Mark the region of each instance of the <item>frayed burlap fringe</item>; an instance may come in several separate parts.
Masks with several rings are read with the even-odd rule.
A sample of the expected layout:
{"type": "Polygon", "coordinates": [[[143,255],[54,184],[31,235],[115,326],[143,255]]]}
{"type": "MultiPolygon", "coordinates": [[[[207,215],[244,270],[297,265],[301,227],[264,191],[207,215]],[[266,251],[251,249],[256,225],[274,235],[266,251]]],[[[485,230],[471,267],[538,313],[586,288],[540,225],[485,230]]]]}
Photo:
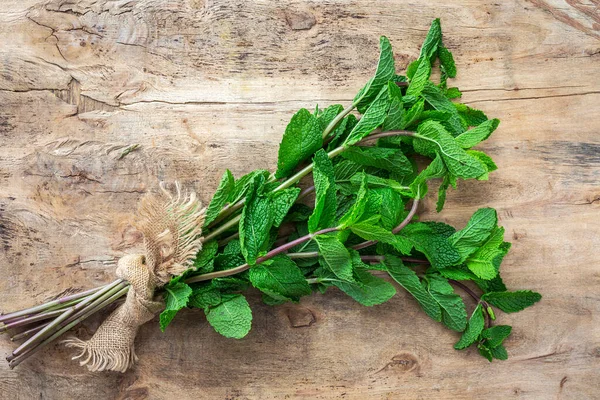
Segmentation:
{"type": "Polygon", "coordinates": [[[128,255],[119,260],[116,275],[120,278],[131,282],[125,303],[118,308],[104,321],[90,340],[84,341],[77,338],[70,338],[64,341],[66,346],[75,348],[80,351],[73,359],[80,359],[80,364],[87,366],[90,371],[103,371],[108,370],[124,372],[133,365],[137,358],[134,349],[134,342],[139,326],[152,319],[154,315],[164,308],[164,303],[153,299],[155,289],[164,285],[174,276],[179,275],[189,268],[202,245],[201,229],[204,221],[205,212],[195,194],[183,195],[176,183],[176,194],[172,195],[161,185],[163,197],[149,196],[141,200],[135,225],[143,234],[145,251],[145,255],[128,255]]]}

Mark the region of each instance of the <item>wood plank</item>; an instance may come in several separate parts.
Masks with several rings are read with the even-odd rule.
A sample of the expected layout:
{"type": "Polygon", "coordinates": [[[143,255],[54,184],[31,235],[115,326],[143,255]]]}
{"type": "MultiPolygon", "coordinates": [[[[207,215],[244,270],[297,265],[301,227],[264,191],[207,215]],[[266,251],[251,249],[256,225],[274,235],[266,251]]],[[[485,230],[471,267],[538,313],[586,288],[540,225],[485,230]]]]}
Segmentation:
{"type": "MultiPolygon", "coordinates": [[[[425,217],[461,226],[478,207],[496,207],[513,247],[502,268],[508,286],[538,290],[545,296],[536,307],[515,315],[502,315],[499,322],[513,325],[508,361],[490,364],[472,351],[458,352],[451,348],[458,337],[427,318],[409,297],[401,293],[388,304],[366,309],[336,291],[303,299],[301,304],[266,307],[255,292],[249,297],[255,316],[250,336],[238,342],[222,338],[211,330],[200,311],[184,311],[163,334],[155,321],[142,327],[138,340],[139,365],[127,374],[91,374],[69,359],[69,352],[57,344],[12,372],[0,362],[0,397],[21,399],[40,398],[190,398],[241,399],[314,398],[389,399],[404,398],[475,399],[479,398],[594,399],[600,386],[600,300],[597,288],[600,281],[595,250],[599,247],[600,103],[600,20],[597,1],[542,0],[493,2],[465,0],[418,4],[406,1],[302,1],[182,0],[150,2],[7,0],[0,11],[0,269],[0,310],[26,307],[72,288],[87,288],[113,279],[115,260],[139,248],[141,239],[132,227],[132,211],[142,194],[156,189],[158,180],[179,180],[208,202],[225,167],[239,175],[256,168],[272,169],[276,161],[276,149],[288,119],[298,108],[349,102],[376,67],[378,35],[386,34],[394,46],[397,65],[402,68],[416,57],[431,18],[441,17],[447,44],[455,54],[464,101],[502,120],[500,128],[481,148],[490,153],[500,168],[487,182],[467,182],[449,193],[446,210],[436,215],[431,198],[421,207],[425,217]],[[135,143],[141,147],[120,159],[123,150],[135,143]]],[[[74,332],[81,336],[90,335],[100,322],[96,318],[74,332]]],[[[0,342],[2,354],[14,347],[5,337],[0,342]]]]}

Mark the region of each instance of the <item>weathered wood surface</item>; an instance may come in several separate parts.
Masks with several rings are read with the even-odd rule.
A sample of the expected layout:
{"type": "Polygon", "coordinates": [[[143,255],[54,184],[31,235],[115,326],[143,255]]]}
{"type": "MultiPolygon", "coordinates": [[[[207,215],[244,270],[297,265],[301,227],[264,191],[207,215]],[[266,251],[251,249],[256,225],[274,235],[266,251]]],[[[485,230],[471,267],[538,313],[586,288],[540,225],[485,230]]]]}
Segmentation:
{"type": "MultiPolygon", "coordinates": [[[[394,399],[427,398],[452,399],[597,399],[600,395],[600,261],[596,250],[600,247],[600,17],[598,0],[543,0],[414,2],[404,1],[294,1],[196,0],[146,1],[72,0],[3,0],[0,13],[0,310],[25,308],[69,288],[89,288],[112,279],[115,259],[139,247],[139,237],[131,226],[131,213],[142,194],[156,188],[157,180],[180,180],[208,201],[225,167],[238,174],[257,168],[273,168],[282,130],[293,112],[303,106],[348,103],[375,68],[379,34],[389,35],[400,67],[416,57],[431,18],[441,17],[448,44],[457,60],[463,100],[502,120],[500,128],[484,146],[501,168],[486,182],[461,183],[459,192],[450,192],[446,211],[436,216],[430,200],[424,205],[425,217],[462,225],[477,207],[495,206],[514,246],[503,266],[505,281],[514,289],[531,288],[545,295],[541,303],[523,313],[500,316],[500,322],[515,325],[508,346],[510,360],[490,364],[473,351],[457,352],[451,347],[458,337],[427,318],[405,294],[384,305],[367,309],[334,292],[309,297],[299,304],[270,308],[260,304],[258,296],[250,296],[255,313],[252,333],[241,341],[227,340],[213,332],[200,312],[184,312],[163,335],[155,322],[142,327],[138,340],[139,365],[127,374],[91,374],[68,359],[68,352],[57,344],[12,372],[0,362],[0,399],[202,398],[229,399],[312,398],[394,399]],[[120,160],[121,151],[134,143],[141,147],[120,160]]],[[[0,338],[0,349],[4,356],[14,347],[6,338],[0,338]]],[[[97,319],[78,330],[80,336],[94,331],[97,319]]]]}

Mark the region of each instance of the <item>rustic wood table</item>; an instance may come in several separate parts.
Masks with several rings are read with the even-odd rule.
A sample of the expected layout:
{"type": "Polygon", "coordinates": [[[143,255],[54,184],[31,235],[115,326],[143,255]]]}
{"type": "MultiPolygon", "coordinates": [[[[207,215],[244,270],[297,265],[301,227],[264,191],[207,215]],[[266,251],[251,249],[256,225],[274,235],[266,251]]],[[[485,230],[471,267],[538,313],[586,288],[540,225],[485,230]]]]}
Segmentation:
{"type": "MultiPolygon", "coordinates": [[[[532,288],[545,296],[538,305],[519,314],[501,315],[500,322],[515,326],[508,344],[509,361],[489,363],[472,350],[457,352],[451,348],[458,336],[429,319],[404,292],[385,305],[366,309],[335,291],[272,308],[261,304],[259,295],[249,295],[254,312],[253,331],[243,340],[224,339],[209,328],[201,311],[183,311],[163,334],[155,321],[142,327],[138,339],[139,365],[128,373],[90,373],[69,359],[70,352],[58,343],[12,371],[0,362],[0,399],[270,399],[275,398],[350,399],[600,399],[600,17],[598,0],[535,0],[414,2],[404,1],[286,1],[204,0],[137,1],[87,0],[3,0],[0,9],[0,309],[5,311],[30,306],[66,290],[90,288],[113,279],[116,259],[140,248],[140,237],[132,227],[132,213],[142,194],[156,189],[158,180],[178,180],[208,201],[225,167],[238,176],[254,168],[274,168],[276,149],[287,121],[297,108],[336,103],[347,105],[375,69],[379,34],[388,35],[394,47],[397,65],[402,68],[415,58],[432,18],[441,17],[448,47],[453,51],[460,71],[455,83],[464,91],[463,101],[501,119],[500,129],[481,147],[492,155],[499,167],[488,182],[461,182],[459,191],[449,193],[446,211],[436,215],[431,198],[422,205],[425,217],[461,226],[478,207],[496,207],[513,248],[503,265],[503,276],[511,289],[532,288]],[[140,146],[123,158],[124,150],[135,144],[140,146]]],[[[100,322],[98,318],[77,329],[78,336],[90,335],[100,322]]],[[[3,357],[14,347],[6,336],[0,339],[3,357]]]]}

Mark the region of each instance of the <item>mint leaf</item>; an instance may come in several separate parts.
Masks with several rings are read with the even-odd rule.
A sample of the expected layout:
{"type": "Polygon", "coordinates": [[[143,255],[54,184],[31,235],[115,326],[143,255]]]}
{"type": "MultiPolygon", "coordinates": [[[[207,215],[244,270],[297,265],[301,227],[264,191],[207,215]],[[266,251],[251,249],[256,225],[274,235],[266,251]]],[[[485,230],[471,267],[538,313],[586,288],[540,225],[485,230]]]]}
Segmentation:
{"type": "Polygon", "coordinates": [[[253,286],[269,296],[271,298],[278,300],[299,302],[300,297],[311,294],[311,289],[303,274],[296,264],[290,258],[285,255],[278,255],[272,259],[255,266],[250,269],[249,278],[253,286]]]}
{"type": "Polygon", "coordinates": [[[450,241],[455,247],[461,255],[461,260],[465,260],[470,255],[477,250],[480,246],[490,235],[492,231],[497,225],[497,217],[496,210],[489,208],[482,208],[475,212],[466,225],[462,230],[458,231],[449,238],[450,241]]]}
{"type": "Polygon", "coordinates": [[[487,139],[495,130],[498,126],[500,122],[498,119],[492,119],[483,122],[477,126],[471,129],[466,131],[459,135],[455,138],[458,145],[462,147],[463,149],[467,149],[472,147],[487,139]]]}
{"type": "Polygon", "coordinates": [[[222,296],[222,301],[219,305],[209,308],[205,311],[207,320],[215,331],[226,337],[240,339],[244,337],[251,330],[252,313],[248,303],[244,296],[240,294],[228,294],[222,296]]]}
{"type": "Polygon", "coordinates": [[[324,266],[325,266],[341,279],[347,281],[354,281],[352,270],[352,260],[350,254],[344,244],[339,241],[335,234],[316,235],[313,239],[317,242],[324,266]]]}
{"type": "Polygon", "coordinates": [[[358,142],[371,133],[371,132],[382,124],[386,117],[390,101],[387,94],[387,85],[385,85],[380,90],[376,97],[362,116],[358,123],[354,127],[343,144],[348,147],[358,142]]]}
{"type": "Polygon", "coordinates": [[[448,176],[446,175],[443,180],[439,188],[438,195],[438,199],[436,203],[436,212],[441,212],[445,203],[447,190],[450,184],[450,180],[448,176]]]}
{"type": "Polygon", "coordinates": [[[413,172],[412,165],[400,149],[377,147],[351,147],[342,153],[341,156],[358,164],[386,170],[399,175],[406,175],[413,172]]]}
{"type": "Polygon", "coordinates": [[[308,221],[309,232],[313,233],[320,229],[331,227],[335,220],[336,212],[336,191],[334,173],[333,167],[331,161],[323,149],[321,149],[315,153],[313,160],[314,166],[313,177],[315,188],[315,205],[314,210],[308,221]]]}
{"type": "Polygon", "coordinates": [[[494,348],[499,346],[503,343],[505,339],[509,337],[512,331],[512,327],[507,325],[498,325],[486,329],[482,332],[481,337],[487,341],[485,343],[488,348],[494,348]]]}
{"type": "Polygon", "coordinates": [[[404,265],[400,259],[391,255],[387,255],[383,263],[386,267],[389,275],[415,298],[421,307],[426,313],[430,317],[436,321],[440,322],[442,318],[441,310],[439,305],[429,292],[425,290],[421,284],[420,280],[414,271],[404,265]]]}
{"type": "Polygon", "coordinates": [[[520,311],[532,305],[541,300],[541,295],[538,293],[530,291],[517,291],[513,292],[490,292],[483,295],[481,299],[507,313],[511,313],[520,311]]]}
{"type": "Polygon", "coordinates": [[[442,72],[446,74],[450,78],[455,78],[457,71],[454,59],[452,54],[441,42],[438,47],[438,57],[440,61],[440,65],[442,72]]]}
{"type": "Polygon", "coordinates": [[[413,181],[410,185],[410,188],[414,195],[417,196],[418,193],[418,199],[424,198],[428,191],[428,188],[426,182],[430,179],[445,177],[447,175],[448,171],[440,155],[436,153],[436,155],[432,162],[422,171],[419,174],[413,181]]]}
{"type": "MultiPolygon", "coordinates": [[[[428,104],[432,106],[434,109],[444,113],[445,117],[442,124],[455,136],[461,134],[465,129],[462,124],[459,114],[455,106],[444,94],[441,89],[436,86],[432,83],[428,81],[423,89],[421,94],[428,104]]],[[[431,114],[427,116],[431,118],[431,114]]]]}
{"type": "Polygon", "coordinates": [[[468,107],[465,104],[455,103],[454,104],[464,125],[467,126],[475,126],[479,125],[488,119],[486,115],[482,111],[468,107]]]}
{"type": "Polygon", "coordinates": [[[351,231],[362,238],[368,240],[375,240],[380,241],[384,243],[393,243],[396,239],[395,235],[391,232],[377,225],[370,224],[366,222],[361,222],[355,224],[350,227],[351,231]]]}
{"type": "Polygon", "coordinates": [[[195,260],[194,258],[193,266],[197,273],[205,273],[212,272],[214,262],[214,258],[218,250],[218,244],[216,240],[213,240],[208,242],[203,243],[201,251],[197,254],[195,260]]]}
{"type": "Polygon", "coordinates": [[[441,28],[440,19],[438,18],[431,22],[432,23],[420,51],[419,59],[425,59],[432,62],[437,52],[442,40],[442,32],[441,28]]]}
{"type": "Polygon", "coordinates": [[[382,130],[385,131],[401,129],[402,125],[402,117],[404,114],[404,106],[402,102],[402,94],[400,89],[395,82],[390,81],[388,84],[388,94],[390,103],[387,115],[383,123],[382,130]]]}
{"type": "Polygon", "coordinates": [[[322,132],[335,118],[339,113],[343,111],[343,106],[338,104],[334,105],[331,105],[321,112],[318,113],[317,120],[319,125],[322,132]]]}
{"type": "Polygon", "coordinates": [[[420,99],[413,105],[403,114],[401,118],[400,129],[405,129],[409,127],[418,120],[421,116],[424,110],[424,103],[425,103],[424,99],[420,99]]]}
{"type": "Polygon", "coordinates": [[[449,328],[456,331],[461,332],[466,328],[467,320],[467,316],[465,306],[460,296],[455,294],[452,287],[445,278],[437,275],[427,275],[427,290],[438,303],[442,310],[442,323],[449,328]]]}
{"type": "Polygon", "coordinates": [[[215,220],[221,210],[226,203],[229,197],[233,191],[235,186],[235,180],[231,172],[227,169],[223,175],[216,191],[206,211],[204,226],[208,226],[211,222],[215,220]]]}
{"type": "Polygon", "coordinates": [[[419,125],[418,130],[413,143],[415,149],[418,153],[430,156],[436,153],[440,154],[448,170],[455,176],[465,179],[478,177],[486,172],[478,160],[470,156],[457,144],[455,139],[447,132],[439,122],[429,120],[423,122],[419,125]]]}
{"type": "Polygon", "coordinates": [[[508,354],[505,347],[502,345],[500,345],[489,350],[491,354],[494,359],[503,360],[507,360],[508,358],[508,354]]]}
{"type": "Polygon", "coordinates": [[[280,226],[290,209],[296,200],[300,192],[300,188],[290,188],[271,193],[268,196],[271,202],[271,211],[273,219],[273,226],[278,227],[280,226]]]}
{"type": "Polygon", "coordinates": [[[381,206],[378,213],[381,215],[381,224],[386,230],[390,231],[400,224],[404,211],[404,203],[399,193],[390,188],[377,189],[382,197],[381,206]]]}
{"type": "Polygon", "coordinates": [[[498,273],[501,261],[505,254],[504,250],[499,247],[503,244],[504,228],[500,228],[496,227],[485,241],[480,248],[467,258],[466,263],[467,267],[479,278],[487,280],[493,279],[498,273]]]}
{"type": "Polygon", "coordinates": [[[484,313],[481,304],[478,304],[471,316],[467,324],[467,326],[460,339],[454,346],[455,349],[460,350],[466,348],[475,342],[482,332],[485,326],[484,313]]]}
{"type": "Polygon", "coordinates": [[[488,180],[488,173],[496,170],[497,168],[496,164],[493,161],[488,155],[480,151],[472,150],[466,150],[467,154],[478,160],[482,166],[486,169],[486,173],[476,178],[479,180],[488,180]]]}
{"type": "Polygon", "coordinates": [[[231,191],[228,202],[231,203],[235,203],[241,199],[245,196],[248,190],[253,183],[254,179],[261,176],[265,179],[271,174],[265,170],[255,170],[243,176],[236,180],[234,189],[231,191]]]}
{"type": "Polygon", "coordinates": [[[165,285],[165,298],[166,308],[160,315],[160,328],[163,332],[170,323],[180,309],[186,306],[190,295],[192,294],[192,289],[186,284],[182,282],[178,282],[173,285],[165,285]]]}
{"type": "Polygon", "coordinates": [[[188,302],[188,306],[203,309],[208,308],[206,307],[216,306],[221,303],[221,296],[219,288],[215,288],[212,284],[209,284],[199,287],[193,289],[192,293],[189,298],[188,302]]]}
{"type": "Polygon", "coordinates": [[[296,166],[323,146],[322,130],[318,121],[307,109],[300,109],[292,118],[290,122],[287,126],[279,148],[276,178],[280,178],[285,177],[291,174],[296,166]]]}
{"type": "Polygon", "coordinates": [[[354,99],[353,103],[361,114],[364,114],[369,105],[381,91],[382,87],[395,76],[395,70],[394,59],[391,45],[387,37],[381,35],[380,40],[380,53],[379,60],[375,74],[363,88],[359,92],[354,99]]]}
{"type": "Polygon", "coordinates": [[[411,79],[408,87],[406,93],[407,96],[419,96],[429,81],[429,78],[431,74],[431,64],[427,61],[420,61],[414,74],[411,79]]]}
{"type": "Polygon", "coordinates": [[[362,178],[358,192],[356,198],[354,202],[350,208],[340,219],[338,223],[339,225],[339,229],[342,230],[355,223],[360,219],[364,212],[367,201],[367,189],[366,185],[367,179],[365,174],[362,174],[362,178]]]}
{"type": "Polygon", "coordinates": [[[396,236],[398,240],[407,242],[409,244],[408,248],[413,247],[424,254],[431,263],[434,268],[442,269],[457,264],[460,260],[460,255],[447,238],[433,231],[431,227],[423,223],[411,223],[402,230],[396,236]]]}
{"type": "Polygon", "coordinates": [[[381,304],[387,301],[396,294],[396,289],[388,282],[383,279],[373,275],[363,268],[355,268],[356,282],[350,282],[333,281],[333,284],[345,293],[364,306],[371,306],[381,304]]]}
{"type": "Polygon", "coordinates": [[[239,232],[241,251],[247,263],[253,265],[261,252],[265,250],[269,236],[269,232],[272,222],[272,217],[269,199],[257,194],[259,189],[257,180],[255,180],[251,190],[247,194],[246,201],[241,215],[241,219],[239,223],[239,232]]]}

